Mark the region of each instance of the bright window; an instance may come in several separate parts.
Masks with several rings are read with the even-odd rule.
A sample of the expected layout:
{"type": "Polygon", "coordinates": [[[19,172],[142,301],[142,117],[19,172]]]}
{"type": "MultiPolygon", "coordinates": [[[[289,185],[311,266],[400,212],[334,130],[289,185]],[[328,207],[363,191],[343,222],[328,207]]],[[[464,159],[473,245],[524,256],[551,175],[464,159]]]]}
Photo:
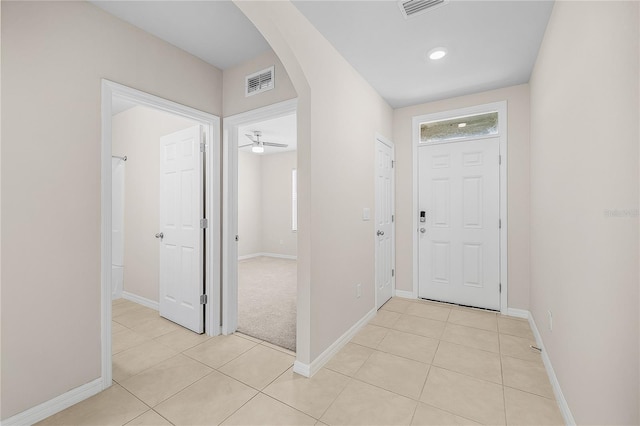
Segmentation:
{"type": "Polygon", "coordinates": [[[297,231],[297,169],[293,169],[292,172],[292,227],[292,231],[295,232],[297,231]]]}
{"type": "Polygon", "coordinates": [[[470,138],[490,136],[498,134],[498,112],[490,112],[444,120],[422,123],[420,125],[420,143],[428,143],[470,138]]]}

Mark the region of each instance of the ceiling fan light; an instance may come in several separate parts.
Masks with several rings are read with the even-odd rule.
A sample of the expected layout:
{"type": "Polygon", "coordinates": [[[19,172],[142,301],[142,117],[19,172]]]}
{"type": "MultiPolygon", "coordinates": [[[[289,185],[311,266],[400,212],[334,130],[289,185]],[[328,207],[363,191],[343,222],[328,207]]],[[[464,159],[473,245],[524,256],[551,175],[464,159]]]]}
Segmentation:
{"type": "Polygon", "coordinates": [[[442,47],[436,47],[428,52],[428,56],[431,60],[435,61],[439,60],[443,58],[447,55],[448,51],[446,48],[442,47]]]}
{"type": "Polygon", "coordinates": [[[259,145],[255,146],[253,146],[251,150],[252,150],[253,153],[263,153],[264,151],[264,147],[259,145]]]}

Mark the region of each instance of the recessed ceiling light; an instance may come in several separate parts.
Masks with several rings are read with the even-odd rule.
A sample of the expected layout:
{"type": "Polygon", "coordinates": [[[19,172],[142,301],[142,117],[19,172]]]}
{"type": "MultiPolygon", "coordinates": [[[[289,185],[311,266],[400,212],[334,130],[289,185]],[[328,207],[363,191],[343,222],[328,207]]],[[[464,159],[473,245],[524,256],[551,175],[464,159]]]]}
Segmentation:
{"type": "Polygon", "coordinates": [[[439,60],[446,56],[448,52],[446,48],[442,47],[437,47],[429,51],[428,55],[431,60],[439,60]]]}
{"type": "Polygon", "coordinates": [[[459,128],[463,128],[466,127],[467,123],[466,123],[462,122],[464,123],[459,123],[458,126],[459,128]]]}

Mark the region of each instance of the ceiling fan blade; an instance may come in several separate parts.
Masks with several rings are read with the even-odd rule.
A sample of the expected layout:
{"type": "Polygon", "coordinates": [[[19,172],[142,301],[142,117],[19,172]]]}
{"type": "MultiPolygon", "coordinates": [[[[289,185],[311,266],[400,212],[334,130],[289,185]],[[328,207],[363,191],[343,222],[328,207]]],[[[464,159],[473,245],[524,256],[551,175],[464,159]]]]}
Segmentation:
{"type": "Polygon", "coordinates": [[[250,144],[239,145],[238,148],[242,148],[254,145],[253,143],[248,143],[250,144]]]}
{"type": "Polygon", "coordinates": [[[253,135],[249,134],[245,134],[245,136],[253,142],[257,142],[253,139],[253,135]]]}
{"type": "Polygon", "coordinates": [[[279,147],[284,148],[288,147],[288,144],[275,143],[269,142],[262,142],[263,145],[268,146],[279,147]]]}

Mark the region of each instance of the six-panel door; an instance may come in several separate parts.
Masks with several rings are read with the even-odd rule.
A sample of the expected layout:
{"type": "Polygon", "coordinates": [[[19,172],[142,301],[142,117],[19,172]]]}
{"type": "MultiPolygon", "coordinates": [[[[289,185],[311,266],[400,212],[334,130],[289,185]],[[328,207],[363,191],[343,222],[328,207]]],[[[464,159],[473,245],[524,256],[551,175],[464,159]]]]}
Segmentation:
{"type": "Polygon", "coordinates": [[[376,273],[377,309],[392,297],[392,262],[393,226],[392,222],[393,208],[392,177],[393,173],[392,156],[392,148],[381,141],[377,141],[376,146],[376,207],[375,211],[376,227],[376,273]]]}
{"type": "Polygon", "coordinates": [[[419,146],[419,209],[425,212],[426,222],[418,223],[419,247],[419,297],[441,301],[496,310],[500,309],[499,187],[499,138],[487,138],[460,142],[419,146]]]}
{"type": "Polygon", "coordinates": [[[162,137],[160,141],[161,158],[160,165],[160,230],[162,234],[160,241],[160,296],[159,305],[160,315],[198,333],[203,333],[203,308],[200,302],[200,296],[203,292],[203,232],[200,225],[200,220],[203,216],[203,175],[200,145],[202,130],[200,126],[196,126],[162,137]]]}

